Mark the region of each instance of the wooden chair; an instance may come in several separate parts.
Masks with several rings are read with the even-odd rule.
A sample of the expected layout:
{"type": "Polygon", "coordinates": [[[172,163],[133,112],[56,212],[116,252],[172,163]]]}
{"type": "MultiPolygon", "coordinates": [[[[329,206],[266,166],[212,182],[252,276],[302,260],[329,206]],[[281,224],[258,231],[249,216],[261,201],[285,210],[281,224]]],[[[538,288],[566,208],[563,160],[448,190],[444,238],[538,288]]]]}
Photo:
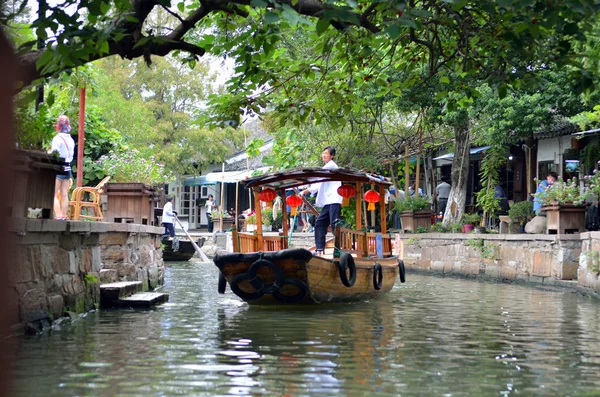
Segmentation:
{"type": "Polygon", "coordinates": [[[103,221],[103,214],[100,205],[101,194],[105,185],[109,180],[111,176],[106,176],[99,184],[94,187],[78,187],[74,189],[69,204],[69,219],[73,220],[88,219],[92,219],[98,221],[103,221]],[[81,213],[83,208],[90,208],[94,210],[94,215],[82,215],[81,213]],[[86,192],[89,196],[89,200],[84,200],[86,192]]]}

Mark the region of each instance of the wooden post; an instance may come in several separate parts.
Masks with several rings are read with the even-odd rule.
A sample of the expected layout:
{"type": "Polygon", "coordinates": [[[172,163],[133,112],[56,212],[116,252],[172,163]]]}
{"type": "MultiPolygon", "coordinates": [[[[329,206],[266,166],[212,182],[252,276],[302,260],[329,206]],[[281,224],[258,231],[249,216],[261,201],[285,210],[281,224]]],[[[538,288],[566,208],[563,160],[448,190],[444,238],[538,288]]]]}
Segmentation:
{"type": "Polygon", "coordinates": [[[223,161],[222,166],[222,174],[221,189],[220,202],[221,200],[220,211],[220,223],[219,221],[220,227],[220,231],[223,232],[223,212],[225,208],[224,205],[224,188],[225,184],[224,179],[224,172],[225,164],[223,161]]]}
{"type": "Polygon", "coordinates": [[[415,194],[418,195],[418,193],[420,185],[420,158],[422,147],[422,131],[420,127],[419,128],[419,135],[418,150],[416,158],[416,171],[415,190],[415,194]]]}
{"type": "Polygon", "coordinates": [[[236,181],[236,190],[235,197],[236,195],[235,204],[235,220],[234,218],[235,224],[235,229],[238,230],[238,220],[239,216],[238,203],[239,199],[238,201],[239,195],[238,197],[239,191],[239,181],[236,181]]]}
{"type": "Polygon", "coordinates": [[[84,155],[85,135],[85,102],[86,90],[85,86],[82,88],[80,88],[80,109],[79,118],[78,133],[77,164],[76,187],[82,187],[83,175],[83,159],[84,155]]]}
{"type": "Polygon", "coordinates": [[[356,211],[356,229],[357,231],[362,229],[362,205],[361,207],[362,201],[362,183],[356,183],[356,195],[355,197],[356,201],[355,205],[356,211]]]}
{"type": "Polygon", "coordinates": [[[259,192],[257,188],[254,189],[255,211],[257,222],[257,233],[258,247],[259,247],[258,251],[263,251],[263,243],[262,220],[261,207],[261,203],[259,199],[259,192]]]}
{"type": "Polygon", "coordinates": [[[405,148],[405,194],[408,195],[409,183],[410,174],[409,167],[409,149],[408,144],[405,148]]]}
{"type": "Polygon", "coordinates": [[[382,234],[387,233],[386,217],[385,196],[385,190],[384,185],[380,185],[379,187],[380,199],[379,203],[380,205],[380,218],[381,232],[382,234]]]}
{"type": "MultiPolygon", "coordinates": [[[[369,229],[373,229],[374,230],[376,226],[376,218],[375,211],[371,211],[371,217],[370,222],[369,229]]],[[[375,190],[374,189],[374,184],[371,184],[371,189],[375,190]]]]}

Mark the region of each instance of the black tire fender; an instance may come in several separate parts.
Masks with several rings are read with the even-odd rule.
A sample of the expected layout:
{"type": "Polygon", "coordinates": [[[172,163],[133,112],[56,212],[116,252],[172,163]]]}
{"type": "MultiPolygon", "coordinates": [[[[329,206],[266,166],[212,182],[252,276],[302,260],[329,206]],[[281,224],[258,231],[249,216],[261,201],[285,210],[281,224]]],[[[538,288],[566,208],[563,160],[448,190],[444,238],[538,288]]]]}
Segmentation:
{"type": "Polygon", "coordinates": [[[285,303],[296,303],[302,301],[306,296],[308,292],[308,288],[306,284],[302,280],[295,278],[285,278],[284,282],[282,286],[287,284],[296,286],[299,290],[299,292],[293,295],[285,295],[281,294],[280,290],[274,291],[272,295],[279,301],[285,303]]]}
{"type": "Polygon", "coordinates": [[[218,286],[218,293],[220,294],[224,294],[226,290],[226,288],[227,282],[225,277],[222,272],[219,273],[218,286]]]}
{"type": "Polygon", "coordinates": [[[373,277],[373,285],[375,289],[375,290],[379,290],[382,288],[383,276],[383,270],[381,264],[377,263],[375,263],[373,277]]]}
{"type": "Polygon", "coordinates": [[[398,263],[399,269],[399,276],[401,283],[405,283],[405,267],[404,262],[403,260],[399,260],[399,265],[398,263]]]}
{"type": "Polygon", "coordinates": [[[240,273],[232,277],[230,281],[230,288],[236,295],[245,300],[254,300],[258,299],[264,295],[264,293],[261,289],[254,292],[250,293],[244,291],[239,287],[239,283],[244,280],[247,280],[247,273],[240,273]]]}
{"type": "Polygon", "coordinates": [[[271,294],[279,289],[281,285],[283,285],[285,278],[285,273],[276,263],[266,259],[261,258],[253,263],[246,274],[250,283],[257,291],[261,289],[264,294],[271,294]],[[275,281],[273,283],[267,284],[259,277],[257,277],[257,270],[262,266],[269,268],[273,273],[275,277],[275,281]]]}
{"type": "Polygon", "coordinates": [[[356,267],[353,256],[348,253],[343,253],[338,262],[336,262],[338,267],[340,278],[343,285],[347,287],[351,287],[355,284],[356,278],[356,267]],[[347,270],[351,271],[350,272],[350,276],[348,279],[347,270]]]}

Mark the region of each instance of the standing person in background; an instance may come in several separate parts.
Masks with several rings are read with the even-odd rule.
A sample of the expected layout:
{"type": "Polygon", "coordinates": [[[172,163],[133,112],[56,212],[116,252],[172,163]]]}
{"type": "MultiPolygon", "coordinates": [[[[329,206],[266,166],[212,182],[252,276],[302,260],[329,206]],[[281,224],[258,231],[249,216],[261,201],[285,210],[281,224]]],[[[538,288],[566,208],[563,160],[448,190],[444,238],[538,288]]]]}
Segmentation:
{"type": "MultiPolygon", "coordinates": [[[[411,197],[411,198],[416,196],[415,188],[415,184],[414,182],[409,186],[408,193],[409,197],[411,197]]],[[[418,190],[418,194],[420,197],[424,197],[424,193],[422,189],[420,187],[418,190]]]]}
{"type": "Polygon", "coordinates": [[[538,194],[545,192],[551,185],[555,183],[558,178],[558,174],[554,172],[550,172],[546,177],[546,179],[541,182],[538,186],[535,193],[536,193],[534,200],[534,204],[533,209],[536,216],[544,216],[547,214],[541,210],[542,206],[542,201],[538,194]]]}
{"type": "Polygon", "coordinates": [[[163,208],[162,222],[165,229],[165,233],[160,237],[162,238],[175,237],[175,231],[173,222],[174,218],[177,214],[177,212],[173,211],[172,197],[167,197],[166,200],[167,201],[163,208]]]}
{"type": "Polygon", "coordinates": [[[70,134],[71,128],[69,118],[65,115],[60,115],[55,126],[58,133],[53,139],[49,153],[57,153],[58,156],[64,158],[67,165],[63,166],[63,172],[57,174],[55,183],[54,206],[55,218],[59,220],[66,220],[67,218],[69,199],[69,189],[71,184],[72,172],[70,163],[73,161],[74,153],[75,143],[70,134]]]}
{"type": "Polygon", "coordinates": [[[208,232],[211,233],[213,232],[213,224],[211,216],[212,211],[216,208],[216,205],[212,194],[209,194],[208,199],[205,204],[208,227],[208,232]]]}
{"type": "MultiPolygon", "coordinates": [[[[322,209],[314,224],[316,254],[323,254],[325,249],[325,243],[328,226],[331,225],[335,230],[335,224],[339,221],[341,214],[341,205],[343,198],[337,193],[337,189],[341,186],[341,182],[337,181],[310,184],[307,190],[301,191],[303,195],[310,193],[314,194],[318,192],[315,205],[322,208],[322,209]]],[[[331,146],[326,146],[322,153],[322,160],[325,164],[323,169],[335,169],[339,168],[334,161],[336,150],[331,146]]]]}
{"type": "Polygon", "coordinates": [[[436,192],[438,207],[438,212],[441,212],[442,216],[444,215],[446,209],[449,196],[451,189],[451,185],[447,183],[447,179],[446,175],[441,177],[441,182],[436,188],[436,192]]]}

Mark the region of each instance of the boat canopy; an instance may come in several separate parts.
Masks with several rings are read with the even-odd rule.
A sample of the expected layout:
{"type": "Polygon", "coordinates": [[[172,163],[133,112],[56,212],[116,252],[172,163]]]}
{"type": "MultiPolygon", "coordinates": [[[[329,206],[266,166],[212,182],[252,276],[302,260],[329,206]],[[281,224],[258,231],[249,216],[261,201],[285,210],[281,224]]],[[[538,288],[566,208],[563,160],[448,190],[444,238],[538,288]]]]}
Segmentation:
{"type": "Polygon", "coordinates": [[[384,186],[388,186],[392,184],[391,179],[382,176],[348,168],[329,169],[319,168],[299,168],[270,173],[246,179],[240,182],[249,188],[261,186],[277,189],[286,189],[316,183],[334,181],[373,184],[384,186]]]}

